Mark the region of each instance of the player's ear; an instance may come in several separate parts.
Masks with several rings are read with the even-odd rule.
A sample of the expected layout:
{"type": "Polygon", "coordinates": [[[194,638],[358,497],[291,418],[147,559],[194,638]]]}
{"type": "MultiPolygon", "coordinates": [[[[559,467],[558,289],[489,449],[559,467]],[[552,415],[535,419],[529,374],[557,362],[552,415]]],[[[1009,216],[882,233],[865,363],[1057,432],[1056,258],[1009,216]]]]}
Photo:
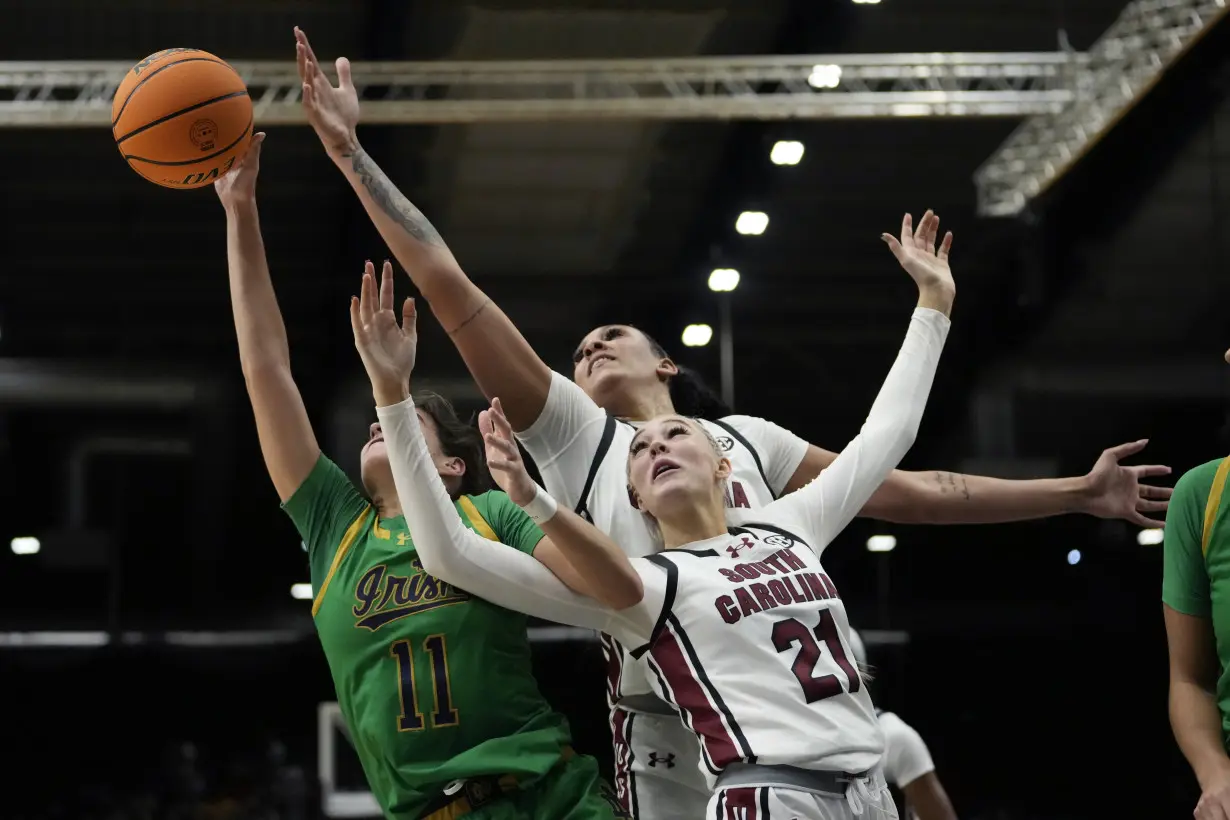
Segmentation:
{"type": "Polygon", "coordinates": [[[730,461],[727,457],[723,457],[718,460],[717,470],[714,476],[719,480],[726,480],[732,475],[732,466],[730,461]]]}
{"type": "Polygon", "coordinates": [[[644,507],[638,494],[630,483],[627,487],[627,491],[630,504],[639,511],[644,512],[644,507]]]}
{"type": "Polygon", "coordinates": [[[440,464],[439,470],[443,473],[450,476],[461,477],[466,473],[466,464],[464,459],[460,457],[449,457],[440,464]]]}
{"type": "Polygon", "coordinates": [[[668,357],[664,357],[660,359],[656,368],[656,373],[659,378],[664,381],[678,375],[679,373],[679,367],[668,357]]]}

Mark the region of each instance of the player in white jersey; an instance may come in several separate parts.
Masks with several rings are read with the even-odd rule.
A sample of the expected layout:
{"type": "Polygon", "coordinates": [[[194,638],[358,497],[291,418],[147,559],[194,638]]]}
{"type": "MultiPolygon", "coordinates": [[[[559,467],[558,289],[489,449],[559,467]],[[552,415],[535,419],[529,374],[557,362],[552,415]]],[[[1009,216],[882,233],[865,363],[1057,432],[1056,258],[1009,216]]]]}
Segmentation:
{"type": "Polygon", "coordinates": [[[648,661],[657,694],[676,708],[702,744],[701,771],[713,795],[705,815],[735,820],[874,818],[897,817],[886,785],[878,771],[884,740],[866,689],[850,658],[845,639],[849,626],[844,606],[819,557],[901,459],[915,438],[946,334],[955,289],[946,263],[951,236],[934,252],[934,235],[921,230],[908,253],[889,241],[919,288],[919,302],[900,352],[859,434],[809,486],[756,510],[735,510],[728,526],[725,496],[732,468],[720,445],[696,421],[673,415],[652,420],[636,433],[626,455],[628,482],[635,503],[655,529],[666,551],[629,561],[608,537],[530,482],[497,401],[483,419],[490,464],[511,497],[537,521],[573,564],[593,598],[577,595],[533,558],[468,531],[450,503],[420,429],[407,386],[415,348],[414,334],[398,334],[390,305],[382,322],[353,309],[356,342],[371,377],[395,481],[427,573],[508,607],[560,621],[603,629],[648,661]]]}
{"type": "MultiPolygon", "coordinates": [[[[897,715],[877,708],[876,713],[885,738],[885,748],[882,770],[888,784],[900,792],[905,804],[902,814],[903,820],[957,820],[957,816],[950,800],[936,773],[929,749],[918,732],[897,715]]],[[[848,640],[855,662],[863,669],[869,668],[864,641],[858,631],[852,628],[849,633],[848,640]]]]}
{"type": "MultiPolygon", "coordinates": [[[[304,95],[305,113],[329,154],[351,185],[374,224],[450,336],[485,396],[500,397],[512,427],[537,463],[549,493],[587,516],[634,557],[655,549],[638,512],[628,503],[622,452],[634,431],[612,418],[638,423],[669,412],[721,420],[731,429],[711,432],[732,442],[731,504],[754,507],[808,484],[836,455],[762,419],[729,414],[694,374],[676,365],[658,343],[628,325],[607,325],[591,331],[574,353],[573,381],[549,369],[511,321],[474,282],[470,281],[434,226],[394,185],[358,141],[359,104],[350,82],[334,87],[320,68],[304,33],[296,32],[300,73],[311,92],[304,95]]],[[[943,471],[892,472],[860,514],[902,523],[994,523],[1078,512],[1127,519],[1142,526],[1162,526],[1142,514],[1164,510],[1170,489],[1140,484],[1140,477],[1163,474],[1165,467],[1122,467],[1117,461],[1144,446],[1141,442],[1105,451],[1087,477],[1015,482],[943,471]]],[[[665,820],[697,814],[708,797],[695,773],[696,743],[665,704],[653,700],[643,666],[630,664],[608,641],[608,698],[616,702],[611,720],[616,746],[616,789],[640,820],[665,820]]],[[[581,581],[556,549],[545,548],[534,555],[575,589],[581,581]]]]}

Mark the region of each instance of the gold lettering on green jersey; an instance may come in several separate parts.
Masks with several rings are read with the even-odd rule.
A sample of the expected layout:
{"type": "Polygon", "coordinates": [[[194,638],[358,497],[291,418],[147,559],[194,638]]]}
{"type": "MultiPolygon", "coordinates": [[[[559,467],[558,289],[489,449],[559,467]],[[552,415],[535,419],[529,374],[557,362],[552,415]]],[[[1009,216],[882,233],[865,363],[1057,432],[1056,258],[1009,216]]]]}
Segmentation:
{"type": "Polygon", "coordinates": [[[469,594],[425,573],[418,558],[412,558],[411,563],[415,573],[409,576],[401,576],[389,571],[387,565],[380,564],[371,568],[360,577],[355,588],[356,605],[351,608],[358,627],[374,631],[386,624],[401,618],[472,600],[469,594]]]}

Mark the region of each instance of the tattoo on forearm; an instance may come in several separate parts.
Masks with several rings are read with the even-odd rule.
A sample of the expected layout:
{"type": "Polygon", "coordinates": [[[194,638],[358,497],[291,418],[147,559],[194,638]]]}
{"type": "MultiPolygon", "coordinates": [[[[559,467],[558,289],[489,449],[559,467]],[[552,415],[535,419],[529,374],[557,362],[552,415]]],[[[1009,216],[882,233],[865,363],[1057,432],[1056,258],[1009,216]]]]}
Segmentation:
{"type": "Polygon", "coordinates": [[[429,245],[446,246],[440,234],[422,212],[403,195],[362,148],[358,148],[344,155],[351,160],[352,169],[372,198],[386,215],[393,219],[414,239],[429,245]]]}
{"type": "Polygon", "coordinates": [[[470,315],[454,328],[447,331],[450,337],[457,333],[469,324],[481,314],[491,303],[491,298],[484,298],[481,304],[470,315]]]}
{"type": "Polygon", "coordinates": [[[972,498],[964,475],[945,471],[936,471],[933,477],[942,495],[957,494],[964,500],[968,501],[972,498]]]}

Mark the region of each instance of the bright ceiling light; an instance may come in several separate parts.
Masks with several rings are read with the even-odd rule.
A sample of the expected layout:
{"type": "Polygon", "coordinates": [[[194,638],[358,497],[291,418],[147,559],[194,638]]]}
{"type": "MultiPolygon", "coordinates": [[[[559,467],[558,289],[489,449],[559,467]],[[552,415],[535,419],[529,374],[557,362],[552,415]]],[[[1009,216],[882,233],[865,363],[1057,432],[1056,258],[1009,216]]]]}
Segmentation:
{"type": "Polygon", "coordinates": [[[1082,557],[1080,550],[1076,549],[1071,549],[1067,555],[1067,560],[1068,564],[1073,566],[1079,563],[1082,557]]]}
{"type": "Polygon", "coordinates": [[[852,0],[856,4],[879,4],[880,0],[852,0]]]}
{"type": "Polygon", "coordinates": [[[840,83],[843,71],[839,65],[831,64],[829,65],[814,65],[808,80],[809,85],[817,89],[830,89],[837,88],[840,83]]]}
{"type": "Polygon", "coordinates": [[[312,587],[311,583],[297,583],[292,585],[291,590],[292,597],[298,600],[313,600],[312,587]]]}
{"type": "Polygon", "coordinates": [[[892,535],[873,535],[867,540],[866,545],[868,551],[873,552],[889,552],[896,548],[896,538],[892,535]]]}
{"type": "Polygon", "coordinates": [[[1157,545],[1163,543],[1164,539],[1164,530],[1160,528],[1141,529],[1137,534],[1137,539],[1138,545],[1145,546],[1157,545]]]}
{"type": "Polygon", "coordinates": [[[805,151],[803,143],[796,141],[777,141],[773,146],[770,153],[770,159],[775,165],[784,166],[790,166],[797,165],[801,160],[805,151]]]}
{"type": "Polygon", "coordinates": [[[708,280],[708,285],[711,291],[718,292],[731,292],[736,289],[740,281],[740,275],[738,271],[734,269],[724,268],[713,269],[708,280]]]}
{"type": "Polygon", "coordinates": [[[738,217],[735,224],[735,227],[738,233],[744,235],[760,235],[764,233],[767,227],[769,220],[768,216],[764,212],[754,211],[743,211],[738,217]]]}
{"type": "Polygon", "coordinates": [[[706,324],[691,324],[684,328],[682,335],[682,341],[685,346],[692,347],[698,347],[707,345],[711,341],[713,333],[712,328],[706,324]]]}
{"type": "Polygon", "coordinates": [[[11,540],[11,551],[16,555],[30,555],[37,554],[41,548],[41,544],[38,538],[27,536],[25,537],[16,537],[11,540]]]}

